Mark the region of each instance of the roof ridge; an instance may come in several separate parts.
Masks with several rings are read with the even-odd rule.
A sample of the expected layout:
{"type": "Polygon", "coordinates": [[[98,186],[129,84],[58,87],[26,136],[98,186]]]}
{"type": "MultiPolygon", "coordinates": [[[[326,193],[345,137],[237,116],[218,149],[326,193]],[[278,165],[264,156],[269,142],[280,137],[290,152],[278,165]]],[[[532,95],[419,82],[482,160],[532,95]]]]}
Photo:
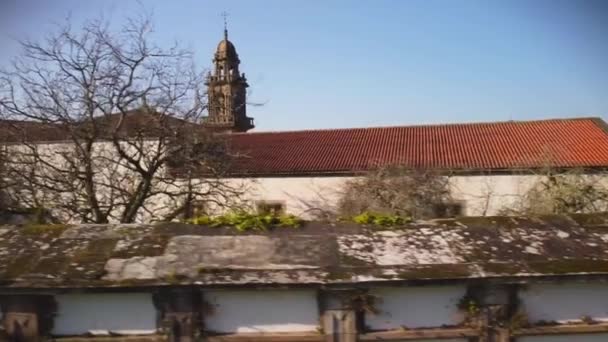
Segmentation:
{"type": "Polygon", "coordinates": [[[524,120],[491,121],[466,122],[446,123],[423,124],[401,125],[388,125],[376,126],[358,127],[336,128],[303,129],[301,130],[281,130],[271,131],[249,132],[245,132],[231,133],[231,135],[250,135],[273,134],[291,133],[310,132],[332,132],[341,131],[364,130],[379,129],[402,128],[406,128],[443,127],[466,126],[493,125],[516,124],[523,124],[560,121],[593,121],[597,123],[604,123],[608,128],[608,124],[599,116],[582,116],[580,117],[555,118],[524,120]]]}

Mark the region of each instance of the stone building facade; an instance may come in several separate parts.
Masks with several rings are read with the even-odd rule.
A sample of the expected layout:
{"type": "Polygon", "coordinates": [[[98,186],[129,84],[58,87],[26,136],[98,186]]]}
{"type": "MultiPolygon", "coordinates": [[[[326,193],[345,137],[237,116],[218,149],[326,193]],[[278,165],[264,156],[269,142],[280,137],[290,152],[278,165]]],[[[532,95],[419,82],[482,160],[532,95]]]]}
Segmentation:
{"type": "MultiPolygon", "coordinates": [[[[231,161],[228,172],[223,175],[222,183],[247,191],[242,198],[248,208],[267,208],[312,219],[319,210],[333,210],[346,183],[378,167],[396,165],[414,169],[436,170],[450,177],[450,185],[453,201],[450,206],[459,208],[458,215],[470,216],[499,214],[513,205],[542,175],[544,169],[548,167],[558,172],[576,170],[589,175],[598,184],[608,185],[608,178],[604,176],[608,166],[608,125],[600,118],[582,118],[454,124],[260,132],[250,131],[254,126],[253,118],[246,116],[247,78],[239,71],[240,61],[234,44],[229,40],[227,30],[215,51],[213,71],[207,77],[209,103],[208,114],[201,123],[193,123],[216,133],[225,141],[229,154],[238,156],[237,160],[231,161]]],[[[62,149],[71,144],[60,127],[43,127],[38,123],[24,121],[7,124],[8,131],[19,125],[22,129],[23,137],[36,144],[38,149],[47,152],[52,165],[62,149]]],[[[20,137],[10,138],[0,120],[0,144],[14,148],[23,142],[20,137]]],[[[133,120],[134,126],[150,124],[148,119],[139,120],[135,111],[126,115],[126,120],[133,120]]],[[[180,170],[168,167],[166,173],[179,178],[180,170]]],[[[101,142],[95,146],[103,147],[105,143],[101,142]]],[[[149,221],[142,217],[141,222],[149,221]]],[[[199,180],[206,176],[201,174],[199,180]]]]}
{"type": "Polygon", "coordinates": [[[246,95],[248,84],[244,73],[240,73],[239,68],[240,61],[234,45],[228,39],[228,32],[225,28],[224,33],[224,39],[219,43],[213,60],[214,64],[214,71],[207,76],[206,86],[208,87],[209,115],[204,120],[203,125],[206,127],[215,131],[226,132],[245,132],[255,127],[254,126],[253,118],[247,117],[246,112],[246,95]]]}

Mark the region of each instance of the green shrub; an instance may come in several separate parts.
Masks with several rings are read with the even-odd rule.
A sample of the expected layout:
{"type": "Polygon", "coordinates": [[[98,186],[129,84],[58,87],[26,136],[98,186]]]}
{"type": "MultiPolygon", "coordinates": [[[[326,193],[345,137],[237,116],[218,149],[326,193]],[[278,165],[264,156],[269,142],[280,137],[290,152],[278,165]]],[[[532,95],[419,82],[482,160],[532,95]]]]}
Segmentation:
{"type": "Polygon", "coordinates": [[[364,212],[360,214],[353,217],[352,219],[355,223],[362,224],[370,224],[380,226],[395,226],[402,225],[412,220],[408,217],[402,217],[404,216],[376,213],[364,212]]]}
{"type": "Polygon", "coordinates": [[[262,215],[245,212],[231,212],[226,214],[215,216],[198,216],[186,222],[198,225],[205,225],[213,227],[227,226],[232,227],[241,232],[248,231],[265,231],[272,227],[276,227],[295,228],[300,226],[303,220],[293,215],[262,215]]]}

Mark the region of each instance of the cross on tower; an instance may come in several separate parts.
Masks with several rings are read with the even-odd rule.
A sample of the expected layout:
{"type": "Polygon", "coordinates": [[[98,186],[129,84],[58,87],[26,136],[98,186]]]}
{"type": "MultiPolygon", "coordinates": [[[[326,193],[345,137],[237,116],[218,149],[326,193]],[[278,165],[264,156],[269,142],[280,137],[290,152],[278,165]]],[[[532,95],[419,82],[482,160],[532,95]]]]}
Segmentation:
{"type": "Polygon", "coordinates": [[[221,14],[223,18],[224,24],[224,37],[227,41],[228,38],[227,23],[227,18],[229,15],[229,13],[225,11],[221,12],[221,14]]]}

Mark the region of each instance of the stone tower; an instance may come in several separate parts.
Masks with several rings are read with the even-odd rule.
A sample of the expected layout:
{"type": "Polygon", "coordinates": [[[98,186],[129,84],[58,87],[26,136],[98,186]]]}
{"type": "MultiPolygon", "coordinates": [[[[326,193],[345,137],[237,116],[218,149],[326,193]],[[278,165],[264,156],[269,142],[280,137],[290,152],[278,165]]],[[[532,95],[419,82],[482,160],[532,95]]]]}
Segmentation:
{"type": "Polygon", "coordinates": [[[213,60],[214,64],[214,71],[208,75],[205,83],[208,88],[209,116],[204,118],[203,125],[210,129],[222,132],[245,132],[255,127],[254,126],[253,118],[247,117],[246,112],[246,89],[248,85],[244,74],[239,74],[239,67],[240,61],[234,45],[228,39],[228,32],[226,28],[224,30],[224,39],[219,43],[213,60]]]}

